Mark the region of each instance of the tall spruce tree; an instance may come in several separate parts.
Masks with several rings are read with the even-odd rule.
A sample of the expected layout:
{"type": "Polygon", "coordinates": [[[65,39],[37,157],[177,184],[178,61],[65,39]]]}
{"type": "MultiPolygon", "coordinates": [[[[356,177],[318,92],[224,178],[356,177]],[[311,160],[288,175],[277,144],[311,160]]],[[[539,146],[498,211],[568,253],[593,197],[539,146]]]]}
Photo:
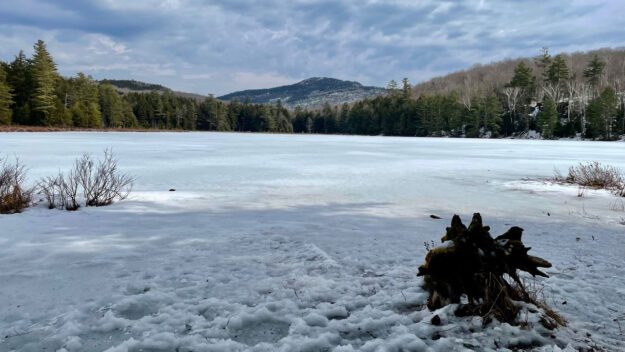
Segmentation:
{"type": "Polygon", "coordinates": [[[500,132],[502,120],[501,118],[502,110],[502,106],[500,102],[495,95],[489,95],[484,99],[482,111],[483,117],[483,123],[485,128],[490,132],[492,137],[497,137],[500,132]]]}
{"type": "Polygon", "coordinates": [[[553,59],[547,71],[547,79],[550,83],[555,84],[561,84],[565,82],[569,77],[569,69],[563,56],[561,55],[556,55],[553,59]]]}
{"type": "Polygon", "coordinates": [[[99,98],[99,93],[98,84],[89,76],[79,72],[76,77],[69,79],[69,88],[64,97],[64,104],[69,107],[72,114],[72,118],[74,126],[83,127],[102,127],[101,114],[101,109],[99,98]]]}
{"type": "Polygon", "coordinates": [[[123,126],[124,122],[124,107],[122,101],[114,87],[109,84],[103,84],[99,86],[99,108],[103,125],[112,128],[119,128],[123,126]]]}
{"type": "Polygon", "coordinates": [[[15,123],[27,125],[32,123],[30,113],[29,100],[32,93],[32,86],[30,74],[30,63],[23,51],[20,50],[19,54],[15,58],[8,66],[7,72],[7,82],[12,89],[14,102],[13,111],[13,120],[15,123]]]}
{"type": "Polygon", "coordinates": [[[11,106],[13,102],[10,88],[6,81],[6,77],[4,65],[0,65],[0,125],[6,125],[11,124],[12,113],[11,106]]]}
{"type": "Polygon", "coordinates": [[[402,83],[402,95],[404,99],[406,99],[410,98],[411,92],[411,86],[409,82],[408,78],[403,78],[402,83]]]}
{"type": "Polygon", "coordinates": [[[591,86],[595,87],[599,85],[604,71],[605,66],[605,62],[601,60],[597,54],[595,54],[584,71],[584,76],[588,81],[591,86]]]}
{"type": "Polygon", "coordinates": [[[55,86],[58,75],[55,64],[52,57],[48,51],[45,44],[42,40],[38,40],[34,47],[34,54],[31,60],[31,73],[33,84],[33,92],[31,98],[31,111],[33,114],[35,124],[46,125],[52,123],[52,115],[54,111],[56,98],[55,91],[55,86]]]}
{"type": "Polygon", "coordinates": [[[535,65],[538,69],[544,80],[548,80],[548,70],[549,68],[552,63],[552,58],[549,52],[548,48],[544,47],[541,50],[541,54],[538,56],[534,58],[534,61],[535,65]]]}
{"type": "Polygon", "coordinates": [[[535,78],[532,71],[531,66],[527,65],[525,61],[521,61],[515,68],[513,77],[509,85],[513,87],[518,87],[526,89],[532,88],[535,82],[535,78]]]}
{"type": "Polygon", "coordinates": [[[546,97],[543,102],[543,105],[538,117],[538,123],[541,130],[541,134],[543,138],[551,138],[554,136],[554,132],[556,125],[558,121],[558,114],[556,104],[552,98],[546,97]]]}
{"type": "Polygon", "coordinates": [[[618,109],[618,99],[614,90],[610,87],[606,87],[601,93],[600,95],[591,101],[587,109],[588,120],[590,127],[588,130],[588,137],[596,138],[601,137],[604,139],[609,140],[613,138],[616,125],[618,109]]]}
{"type": "MultiPolygon", "coordinates": [[[[513,77],[509,84],[510,87],[514,87],[520,89],[520,95],[526,103],[525,108],[528,106],[531,99],[534,88],[535,82],[535,76],[534,76],[531,68],[524,62],[526,61],[521,61],[515,68],[513,77]]],[[[529,131],[530,125],[529,113],[526,109],[521,109],[524,117],[524,129],[529,131]]],[[[516,118],[516,116],[513,116],[513,122],[516,118]]]]}

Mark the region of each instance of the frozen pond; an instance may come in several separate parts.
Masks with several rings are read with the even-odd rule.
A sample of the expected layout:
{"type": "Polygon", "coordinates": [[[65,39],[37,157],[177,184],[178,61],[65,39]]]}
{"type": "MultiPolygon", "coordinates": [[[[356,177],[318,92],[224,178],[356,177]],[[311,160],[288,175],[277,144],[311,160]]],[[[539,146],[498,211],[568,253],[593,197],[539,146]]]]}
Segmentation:
{"type": "Polygon", "coordinates": [[[528,178],[552,177],[556,168],[565,173],[568,167],[582,161],[596,160],[625,169],[625,143],[513,140],[486,140],[339,136],[198,133],[45,133],[17,134],[0,134],[0,155],[16,155],[30,168],[32,179],[69,168],[76,157],[85,152],[99,154],[106,148],[112,148],[119,158],[122,169],[138,177],[135,190],[141,192],[159,192],[174,188],[179,191],[210,197],[210,203],[223,202],[240,206],[269,206],[276,207],[309,204],[348,203],[387,203],[405,211],[425,209],[471,213],[477,210],[499,214],[534,215],[538,205],[543,211],[552,203],[559,204],[557,199],[540,198],[541,204],[536,204],[536,198],[501,191],[508,188],[508,183],[528,178]]]}
{"type": "Polygon", "coordinates": [[[566,316],[572,328],[561,332],[549,343],[563,346],[586,339],[614,350],[622,349],[617,321],[625,315],[625,250],[623,244],[625,212],[619,208],[623,201],[605,192],[587,191],[584,197],[577,197],[577,188],[554,185],[540,181],[581,161],[598,161],[625,169],[625,143],[558,141],[495,140],[205,133],[0,133],[0,156],[17,156],[29,169],[29,181],[70,168],[75,158],[85,152],[97,154],[110,147],[119,158],[120,168],[137,178],[132,198],[106,208],[87,208],[71,213],[34,207],[19,215],[0,216],[0,351],[66,350],[71,351],[205,351],[278,350],[340,351],[459,350],[465,346],[515,346],[525,342],[550,346],[538,332],[517,331],[505,326],[487,330],[470,328],[472,323],[451,316],[440,328],[442,339],[428,321],[432,313],[421,307],[427,296],[414,274],[425,253],[424,242],[438,239],[454,212],[468,220],[473,212],[481,212],[496,236],[512,224],[525,228],[525,240],[536,254],[554,262],[549,279],[541,280],[548,303],[566,316]],[[442,220],[430,220],[429,214],[441,215],[442,220]]]}

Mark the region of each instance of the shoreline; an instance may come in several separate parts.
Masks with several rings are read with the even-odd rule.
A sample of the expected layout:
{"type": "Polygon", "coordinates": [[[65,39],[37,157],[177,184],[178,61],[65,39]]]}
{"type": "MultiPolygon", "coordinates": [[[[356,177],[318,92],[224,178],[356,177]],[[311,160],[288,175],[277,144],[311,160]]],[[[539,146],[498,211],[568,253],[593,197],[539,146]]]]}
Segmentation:
{"type": "Polygon", "coordinates": [[[190,132],[190,130],[166,129],[129,128],[92,128],[70,127],[33,126],[22,125],[4,125],[0,127],[0,132],[10,133],[11,132],[190,132]]]}
{"type": "Polygon", "coordinates": [[[70,127],[35,126],[21,125],[0,125],[0,133],[27,133],[56,132],[135,132],[152,133],[175,132],[179,133],[198,132],[244,133],[247,134],[263,134],[286,135],[317,135],[340,136],[361,136],[384,137],[415,138],[439,138],[462,139],[473,139],[496,140],[500,139],[525,140],[567,141],[605,142],[625,142],[625,134],[618,139],[606,141],[602,140],[581,139],[569,138],[550,139],[509,137],[489,138],[446,137],[426,136],[401,136],[369,135],[347,134],[329,134],[307,133],[282,133],[260,132],[228,131],[183,130],[179,129],[161,129],[139,128],[92,128],[70,127]]]}

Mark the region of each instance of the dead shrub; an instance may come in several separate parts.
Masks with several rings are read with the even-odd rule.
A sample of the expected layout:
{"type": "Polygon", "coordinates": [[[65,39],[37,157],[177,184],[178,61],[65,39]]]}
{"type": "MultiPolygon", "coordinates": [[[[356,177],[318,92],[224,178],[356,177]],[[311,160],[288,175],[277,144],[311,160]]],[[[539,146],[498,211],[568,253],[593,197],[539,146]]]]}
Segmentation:
{"type": "Polygon", "coordinates": [[[613,190],[613,193],[618,196],[621,197],[625,197],[625,183],[619,188],[617,188],[613,190]]]}
{"type": "Polygon", "coordinates": [[[49,209],[53,209],[59,207],[60,190],[58,177],[47,176],[40,180],[37,186],[38,191],[45,197],[49,209]]]}
{"type": "Polygon", "coordinates": [[[80,206],[78,198],[79,190],[79,181],[73,169],[66,175],[60,172],[56,177],[46,177],[41,180],[38,185],[38,189],[44,196],[48,204],[48,209],[53,209],[55,208],[68,210],[70,211],[77,210],[80,206]]]}
{"type": "Polygon", "coordinates": [[[104,157],[96,162],[95,162],[90,154],[83,154],[75,163],[73,172],[73,176],[81,186],[86,206],[103,206],[111,204],[114,200],[122,200],[126,198],[131,191],[133,183],[133,178],[127,174],[119,173],[117,165],[117,160],[111,150],[108,149],[104,151],[104,157]]]}
{"type": "Polygon", "coordinates": [[[620,170],[610,165],[604,165],[596,161],[591,161],[593,162],[579,163],[578,165],[570,167],[565,181],[571,183],[587,187],[606,189],[619,189],[623,187],[624,182],[624,178],[620,170]]]}
{"type": "Polygon", "coordinates": [[[85,206],[103,206],[111,204],[113,201],[125,199],[131,191],[133,180],[129,175],[119,173],[117,169],[117,160],[110,150],[104,150],[104,159],[94,161],[91,155],[84,154],[76,160],[72,169],[66,174],[61,172],[55,177],[47,177],[42,179],[39,184],[39,189],[46,199],[49,209],[56,208],[70,210],[77,210],[80,206],[80,193],[82,193],[85,206]]]}
{"type": "Polygon", "coordinates": [[[29,206],[32,201],[32,190],[24,186],[24,182],[26,177],[26,168],[16,159],[14,163],[10,163],[5,160],[0,160],[0,214],[5,214],[18,213],[29,206]]]}
{"type": "Polygon", "coordinates": [[[78,197],[80,186],[80,181],[77,174],[75,168],[67,174],[67,176],[62,178],[60,183],[61,187],[61,193],[64,204],[63,205],[65,209],[71,211],[76,210],[80,207],[78,197]]]}

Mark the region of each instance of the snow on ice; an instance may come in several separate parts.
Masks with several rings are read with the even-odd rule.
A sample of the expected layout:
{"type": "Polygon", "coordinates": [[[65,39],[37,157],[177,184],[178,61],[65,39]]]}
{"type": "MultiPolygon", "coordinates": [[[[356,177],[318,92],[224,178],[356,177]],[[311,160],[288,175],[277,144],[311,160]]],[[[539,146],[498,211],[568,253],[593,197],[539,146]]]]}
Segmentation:
{"type": "Polygon", "coordinates": [[[195,133],[16,133],[0,135],[0,154],[17,157],[29,167],[30,182],[70,167],[75,157],[86,151],[97,155],[110,146],[120,159],[120,168],[138,177],[130,199],[103,208],[82,208],[74,213],[48,209],[42,204],[16,215],[0,215],[0,351],[376,351],[447,351],[523,349],[542,351],[572,351],[587,345],[611,351],[625,350],[625,248],[623,244],[625,212],[614,205],[621,200],[606,192],[589,191],[579,198],[577,188],[544,182],[558,167],[562,172],[577,162],[595,160],[625,169],[625,144],[571,141],[486,140],[411,138],[195,133]],[[483,328],[480,317],[456,318],[451,305],[431,313],[424,305],[428,296],[415,274],[426,253],[424,242],[438,241],[454,212],[467,218],[479,211],[497,235],[515,224],[525,229],[524,240],[535,254],[552,262],[548,278],[534,281],[546,301],[569,320],[569,326],[550,333],[540,326],[531,306],[524,313],[530,329],[495,323],[483,328]],[[441,325],[430,323],[434,315],[441,317],[441,325]]]}

